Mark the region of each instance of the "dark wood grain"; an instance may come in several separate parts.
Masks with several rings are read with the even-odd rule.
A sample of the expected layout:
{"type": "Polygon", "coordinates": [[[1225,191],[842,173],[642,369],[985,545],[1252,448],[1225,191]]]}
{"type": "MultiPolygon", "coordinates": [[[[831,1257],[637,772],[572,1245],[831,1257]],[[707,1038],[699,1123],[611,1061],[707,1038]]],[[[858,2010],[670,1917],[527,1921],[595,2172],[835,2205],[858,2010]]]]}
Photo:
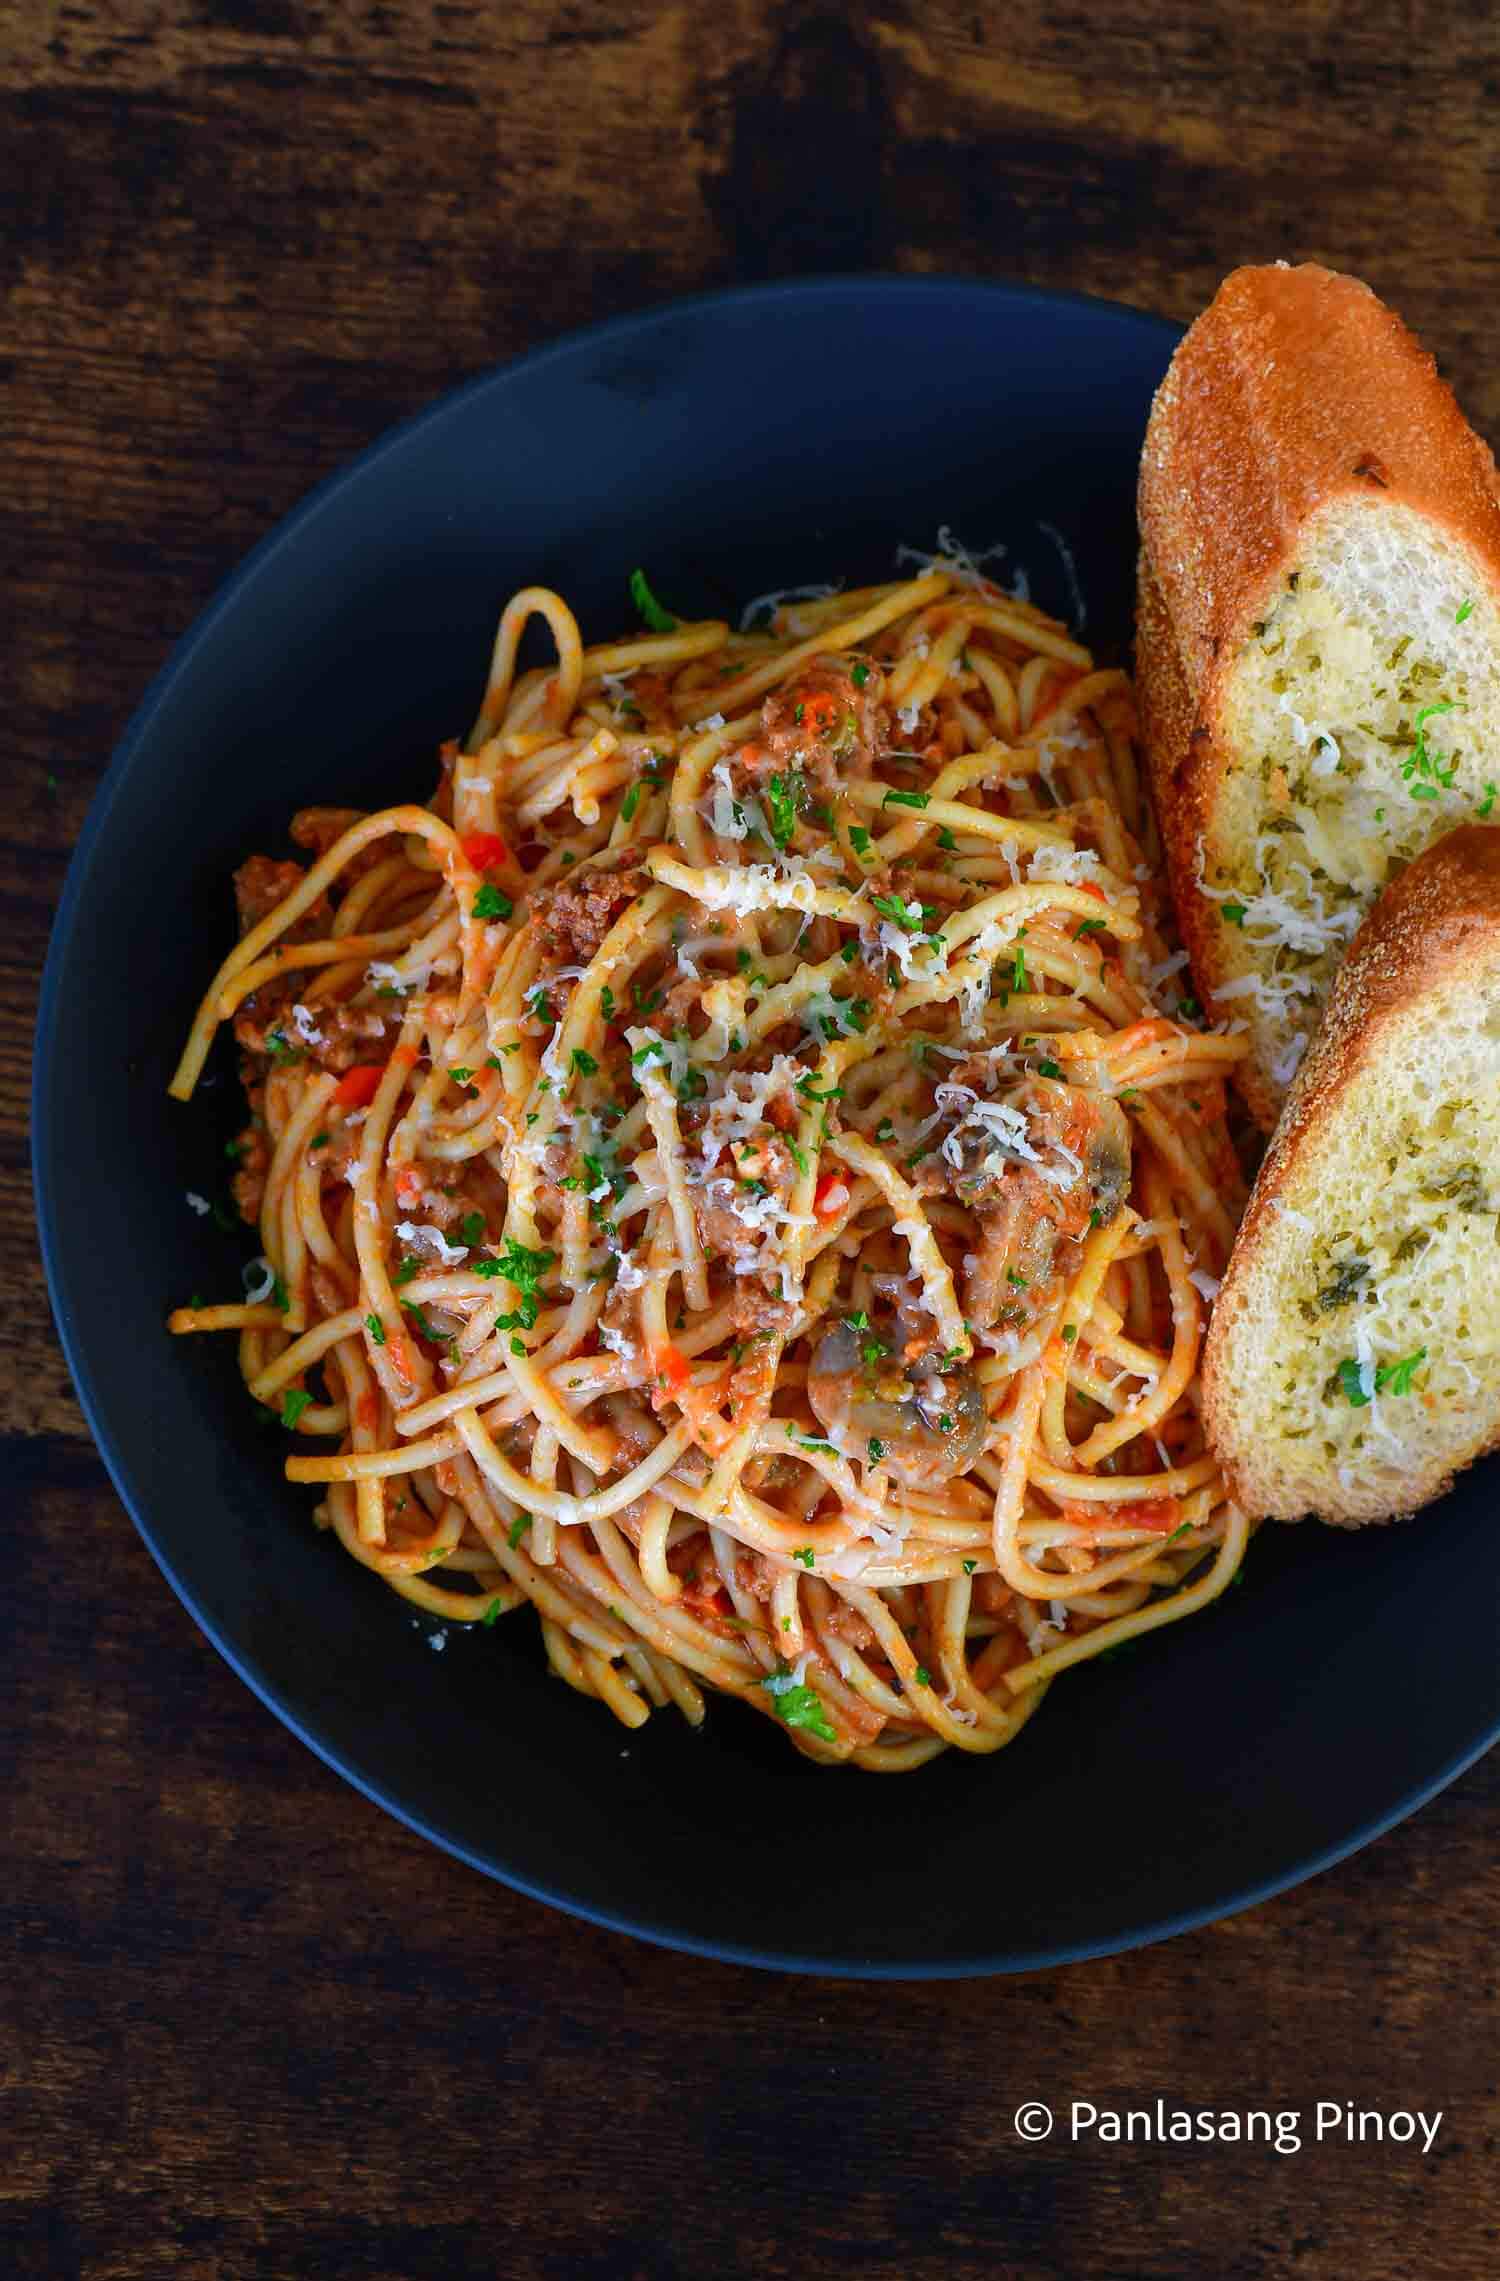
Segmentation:
{"type": "MultiPolygon", "coordinates": [[[[441,1857],[340,1785],[220,1665],[152,1568],[93,1455],[48,1324],[26,1179],[28,1060],[36,978],[68,851],[110,748],[152,673],[232,562],[317,478],[440,389],[569,324],[732,278],[867,265],[1017,274],[1189,315],[1236,260],[1307,253],[1362,271],[1425,332],[1481,426],[1500,432],[1494,119],[1500,31],[1487,10],[1235,6],[677,5],[253,0],[28,0],[0,29],[3,341],[11,442],[0,500],[7,794],[0,848],[0,1426],[10,1557],[3,1613],[11,1751],[0,1799],[0,2266],[23,2276],[694,2276],[1338,2276],[1466,2281],[1498,2264],[1495,1928],[1500,1765],[1481,1764],[1410,1823],[1295,1893],[1151,1952],[1006,1984],[879,1988],[781,1980],[667,1956],[549,1914],[441,1857]],[[1159,2095],[1195,2105],[1442,2107],[1437,2150],[1025,2147],[1010,2122],[1022,2098],[1135,2105],[1159,2095]]],[[[1404,1715],[1410,1672],[1368,1716],[1404,1715]]]]}

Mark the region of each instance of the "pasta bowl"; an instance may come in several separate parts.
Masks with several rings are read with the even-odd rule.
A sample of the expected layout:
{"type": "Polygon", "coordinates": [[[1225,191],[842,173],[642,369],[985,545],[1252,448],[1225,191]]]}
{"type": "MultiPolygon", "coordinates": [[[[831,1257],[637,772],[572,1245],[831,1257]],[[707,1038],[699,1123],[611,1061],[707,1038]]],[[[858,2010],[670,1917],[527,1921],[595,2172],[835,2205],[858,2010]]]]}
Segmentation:
{"type": "Polygon", "coordinates": [[[189,1612],[261,1699],[358,1789],[465,1862],[559,1908],[683,1949],[762,1965],[856,1975],[957,1975],[1032,1968],[1151,1940],[1256,1900],[1337,1859],[1421,1803],[1496,1738],[1495,1468],[1480,1467],[1417,1523],[1350,1536],[1309,1527],[1261,1531],[1235,1588],[1200,1616],[1058,1681],[1038,1717],[993,1758],[949,1757],[895,1781],[799,1761],[771,1725],[717,1701],[699,1732],[663,1716],[631,1735],[549,1677],[531,1629],[439,1627],[380,1589],[309,1525],[310,1494],[283,1479],[284,1437],[259,1429],[227,1347],[166,1337],[167,1310],[234,1273],[250,1246],[186,1200],[218,1202],[238,1101],[227,1051],[188,1110],[165,1093],[198,994],[230,939],[229,873],[248,851],[281,842],[289,809],[312,800],[373,807],[427,785],[437,740],[466,726],[502,599],[528,582],[559,587],[597,636],[622,624],[631,569],[648,563],[684,610],[723,614],[747,596],[819,580],[888,578],[899,545],[930,549],[941,528],[994,557],[1111,662],[1129,658],[1139,440],[1176,328],[1138,312],[1028,287],[869,278],[772,286],[676,304],[548,346],[444,400],[327,483],[263,543],[187,636],[141,705],[96,800],[70,871],[47,965],[37,1043],[34,1142],[40,1225],[57,1320],[86,1412],[123,1500],[189,1612]],[[1412,1691],[1413,1610],[1442,1601],[1443,1652],[1412,1691]]]}

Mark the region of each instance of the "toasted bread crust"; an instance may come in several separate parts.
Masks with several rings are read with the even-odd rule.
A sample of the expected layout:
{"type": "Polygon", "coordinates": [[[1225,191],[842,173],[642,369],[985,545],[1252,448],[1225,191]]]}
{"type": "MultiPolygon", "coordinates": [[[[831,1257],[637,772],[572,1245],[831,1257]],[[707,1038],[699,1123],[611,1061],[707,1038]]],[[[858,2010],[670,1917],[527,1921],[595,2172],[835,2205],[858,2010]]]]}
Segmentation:
{"type": "MultiPolygon", "coordinates": [[[[1136,653],[1150,774],[1182,934],[1205,1002],[1227,977],[1222,932],[1210,924],[1197,888],[1199,845],[1232,757],[1220,741],[1227,679],[1248,636],[1296,559],[1309,517],[1341,499],[1380,496],[1431,518],[1473,554],[1476,573],[1500,596],[1500,506],[1494,457],[1468,425],[1429,354],[1364,284],[1315,265],[1236,270],[1185,336],[1153,402],[1140,468],[1141,603],[1136,653]]],[[[1276,1090],[1251,1073],[1243,1086],[1251,1109],[1269,1130],[1280,1106],[1276,1090]]]]}
{"type": "MultiPolygon", "coordinates": [[[[1216,907],[1197,891],[1198,851],[1207,820],[1206,789],[1223,771],[1210,749],[1211,733],[1196,704],[1164,597],[1144,547],[1138,563],[1135,686],[1156,814],[1164,848],[1180,934],[1201,996],[1211,1006],[1214,986],[1226,979],[1221,922],[1216,907]]],[[[1275,1125],[1281,1099],[1252,1061],[1237,1066],[1235,1080],[1257,1122],[1267,1132],[1275,1125]]]]}
{"type": "MultiPolygon", "coordinates": [[[[1254,1512],[1254,1481],[1237,1455],[1233,1389],[1225,1367],[1225,1349],[1243,1303],[1243,1288],[1257,1257],[1277,1236],[1277,1212],[1308,1144],[1325,1130],[1348,1091],[1367,1077],[1377,1083],[1381,1043],[1394,1022],[1420,1008],[1437,984],[1463,979],[1500,961],[1500,826],[1463,825],[1416,859],[1382,894],[1359,931],[1334,983],[1324,1016],[1290,1090],[1279,1124],[1258,1172],[1211,1318],[1202,1359],[1204,1428],[1233,1493],[1254,1512]]],[[[1418,1504],[1430,1501],[1447,1489],[1458,1466],[1500,1445],[1499,1416],[1443,1479],[1424,1486],[1418,1504]]],[[[1341,1525],[1359,1525],[1364,1516],[1340,1511],[1340,1490],[1332,1484],[1321,1515],[1341,1525]]]]}

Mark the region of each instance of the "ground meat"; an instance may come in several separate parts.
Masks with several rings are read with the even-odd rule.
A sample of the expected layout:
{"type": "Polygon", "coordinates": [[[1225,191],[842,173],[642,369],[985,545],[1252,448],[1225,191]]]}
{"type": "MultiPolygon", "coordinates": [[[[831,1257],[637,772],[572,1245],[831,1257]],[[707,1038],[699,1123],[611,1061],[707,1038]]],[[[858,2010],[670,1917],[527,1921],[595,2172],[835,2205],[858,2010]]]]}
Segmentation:
{"type": "MultiPolygon", "coordinates": [[[[1129,1184],[1131,1141],[1126,1117],[1111,1098],[1069,1086],[1047,1084],[1016,1101],[1026,1114],[1030,1141],[1050,1164],[1081,1166],[1065,1183],[1044,1179],[1038,1167],[1012,1156],[981,1126],[961,1120],[947,1141],[924,1159],[913,1180],[922,1194],[949,1194],[977,1216],[979,1238],[966,1263],[963,1299],[965,1318],[977,1328],[1025,1327],[1043,1306],[1057,1273],[1062,1245],[1081,1243],[1091,1226],[1106,1225],[1117,1213],[1129,1184]],[[958,1163],[947,1151],[956,1137],[958,1163]]],[[[982,1060],[959,1063],[952,1080],[984,1095],[994,1084],[982,1060]]]]}
{"type": "MultiPolygon", "coordinates": [[[[319,858],[350,828],[364,819],[364,811],[352,808],[312,806],[296,812],[289,827],[289,835],[294,843],[305,848],[319,858]]],[[[339,874],[341,888],[388,858],[392,850],[392,840],[379,838],[349,859],[339,874]]]]}
{"type": "MultiPolygon", "coordinates": [[[[306,875],[303,866],[292,860],[280,860],[256,854],[238,867],[232,878],[241,934],[248,933],[302,884],[306,875]]],[[[290,939],[310,939],[307,927],[307,914],[287,931],[290,939]]]]}
{"type": "MultiPolygon", "coordinates": [[[[306,873],[300,864],[257,855],[251,857],[234,872],[233,883],[241,935],[247,934],[303,883],[306,873]]],[[[243,1000],[232,1025],[236,1039],[248,1053],[267,1054],[267,1033],[283,1028],[284,1009],[296,998],[299,980],[296,973],[275,976],[243,1000]]],[[[331,922],[331,910],[327,897],[322,895],[277,938],[282,942],[310,941],[325,935],[331,922]]]]}
{"type": "Polygon", "coordinates": [[[759,1601],[767,1603],[772,1599],[779,1572],[764,1556],[756,1553],[742,1553],[736,1558],[735,1571],[736,1581],[742,1591],[759,1601]]]}
{"type": "MultiPolygon", "coordinates": [[[[741,1281],[732,1295],[731,1318],[737,1340],[742,1342],[754,1339],[758,1334],[788,1331],[797,1311],[792,1305],[771,1297],[756,1283],[741,1281]]],[[[746,1372],[755,1372],[757,1354],[753,1348],[745,1364],[746,1372]]]]}
{"type": "Polygon", "coordinates": [[[308,1009],[317,1040],[308,1040],[294,1021],[288,1035],[302,1046],[308,1057],[326,1070],[341,1074],[357,1064],[386,1061],[400,1027],[401,1016],[384,1008],[320,1004],[308,1009]]]}
{"type": "Polygon", "coordinates": [[[826,1629],[846,1641],[857,1650],[863,1651],[875,1646],[876,1634],[865,1618],[854,1608],[843,1602],[835,1602],[824,1619],[826,1629]]]}
{"type": "Polygon", "coordinates": [[[649,734],[658,730],[671,734],[677,727],[671,686],[664,676],[637,668],[622,683],[623,701],[616,711],[623,726],[640,734],[649,734]]]}
{"type": "MultiPolygon", "coordinates": [[[[632,1466],[648,1457],[659,1441],[659,1431],[653,1422],[647,1420],[635,1404],[617,1394],[606,1398],[602,1406],[624,1458],[632,1466]]],[[[640,1528],[644,1520],[644,1502],[639,1500],[616,1516],[617,1521],[638,1542],[640,1528]],[[632,1530],[628,1525],[632,1518],[635,1524],[632,1530]]]]}
{"type": "Polygon", "coordinates": [[[260,1125],[252,1122],[237,1138],[238,1167],[231,1179],[231,1194],[241,1217],[247,1224],[255,1225],[259,1220],[270,1161],[270,1150],[266,1134],[260,1125]]]}
{"type": "Polygon", "coordinates": [[[638,864],[631,862],[616,870],[605,870],[597,863],[536,895],[534,914],[546,952],[561,963],[585,964],[593,958],[622,910],[644,890],[648,877],[638,864]]]}
{"type": "Polygon", "coordinates": [[[674,1035],[679,1027],[691,1027],[690,1017],[698,1012],[704,987],[703,982],[685,976],[669,990],[652,1025],[667,1035],[674,1035]]]}
{"type": "Polygon", "coordinates": [[[750,773],[799,767],[825,790],[832,791],[852,776],[868,776],[888,746],[888,710],[880,698],[884,682],[872,667],[862,688],[855,685],[848,668],[826,661],[815,665],[787,686],[772,691],[763,703],[761,741],[740,756],[750,773]]]}
{"type": "Polygon", "coordinates": [[[1016,1175],[998,1201],[980,1209],[978,1249],[967,1255],[962,1298],[966,1320],[978,1330],[1000,1326],[1019,1328],[1029,1324],[1048,1295],[1053,1280],[1058,1243],[1062,1234],[1050,1207],[1050,1192],[1033,1175],[1016,1175]]]}
{"type": "Polygon", "coordinates": [[[700,1241],[708,1258],[726,1260],[738,1275],[754,1272],[758,1263],[761,1238],[734,1212],[735,1184],[729,1177],[716,1177],[691,1190],[693,1209],[700,1241]]]}
{"type": "Polygon", "coordinates": [[[1014,1607],[1015,1593],[998,1574],[986,1573],[976,1579],[973,1589],[974,1606],[983,1614],[996,1617],[1005,1615],[1014,1607]]]}
{"type": "Polygon", "coordinates": [[[728,1261],[738,1277],[768,1269],[774,1273],[778,1254],[767,1238],[770,1233],[741,1215],[754,1199],[747,1183],[763,1186],[784,1203],[792,1183],[793,1161],[785,1143],[771,1134],[764,1134],[731,1146],[719,1157],[717,1169],[704,1181],[690,1189],[700,1240],[708,1256],[728,1261]]]}

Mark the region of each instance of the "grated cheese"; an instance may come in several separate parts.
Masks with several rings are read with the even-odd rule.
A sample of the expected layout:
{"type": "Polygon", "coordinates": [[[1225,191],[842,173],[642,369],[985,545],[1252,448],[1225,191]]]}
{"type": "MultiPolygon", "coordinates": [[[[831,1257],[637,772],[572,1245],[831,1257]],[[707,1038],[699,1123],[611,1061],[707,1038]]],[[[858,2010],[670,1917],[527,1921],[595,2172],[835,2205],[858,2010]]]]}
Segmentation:
{"type": "Polygon", "coordinates": [[[807,584],[769,592],[757,597],[746,605],[740,616],[738,629],[742,632],[750,631],[757,616],[765,610],[772,620],[784,604],[790,601],[800,601],[830,599],[841,590],[833,584],[813,582],[807,584]]]}
{"type": "Polygon", "coordinates": [[[413,1251],[425,1251],[446,1267],[459,1264],[468,1257],[468,1246],[450,1244],[438,1228],[422,1223],[404,1221],[396,1224],[394,1234],[413,1251]]]}
{"type": "MultiPolygon", "coordinates": [[[[1028,877],[1033,880],[1071,885],[1096,883],[1106,869],[1094,850],[1058,843],[1045,843],[1034,851],[1028,867],[1028,877]]],[[[1003,843],[1001,853],[1005,854],[1012,843],[1003,843]]]]}

